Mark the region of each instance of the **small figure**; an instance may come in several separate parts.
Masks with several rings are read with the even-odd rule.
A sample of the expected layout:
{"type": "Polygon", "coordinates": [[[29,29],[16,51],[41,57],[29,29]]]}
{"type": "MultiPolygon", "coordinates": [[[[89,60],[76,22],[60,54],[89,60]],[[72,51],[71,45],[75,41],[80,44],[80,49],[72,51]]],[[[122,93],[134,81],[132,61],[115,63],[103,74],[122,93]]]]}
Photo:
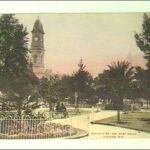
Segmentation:
{"type": "Polygon", "coordinates": [[[61,105],[61,111],[64,115],[65,118],[68,114],[67,110],[64,104],[62,102],[61,105]]]}
{"type": "Polygon", "coordinates": [[[56,107],[55,111],[56,109],[56,112],[60,112],[61,110],[60,102],[57,102],[56,107]]]}

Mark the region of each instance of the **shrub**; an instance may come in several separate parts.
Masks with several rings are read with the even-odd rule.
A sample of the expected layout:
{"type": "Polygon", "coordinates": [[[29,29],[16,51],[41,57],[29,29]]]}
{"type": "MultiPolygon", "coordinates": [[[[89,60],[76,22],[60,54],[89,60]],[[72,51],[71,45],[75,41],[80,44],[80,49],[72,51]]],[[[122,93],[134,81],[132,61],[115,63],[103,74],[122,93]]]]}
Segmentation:
{"type": "Polygon", "coordinates": [[[23,114],[23,115],[27,116],[25,115],[30,115],[28,116],[33,115],[32,110],[30,109],[26,109],[23,114]]]}
{"type": "Polygon", "coordinates": [[[123,108],[124,111],[130,111],[131,109],[131,105],[127,104],[125,104],[123,108]]]}
{"type": "Polygon", "coordinates": [[[106,110],[115,110],[115,109],[114,105],[110,104],[106,104],[105,107],[106,110]]]}

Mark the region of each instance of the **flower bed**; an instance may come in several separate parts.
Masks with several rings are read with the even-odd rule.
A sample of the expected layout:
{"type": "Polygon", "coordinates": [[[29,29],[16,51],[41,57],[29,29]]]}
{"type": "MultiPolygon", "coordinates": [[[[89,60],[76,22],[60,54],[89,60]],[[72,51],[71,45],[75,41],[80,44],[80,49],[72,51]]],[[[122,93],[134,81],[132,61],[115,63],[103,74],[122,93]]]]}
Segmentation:
{"type": "Polygon", "coordinates": [[[0,123],[0,139],[36,139],[51,138],[66,137],[71,135],[71,136],[76,134],[77,132],[77,130],[71,126],[69,125],[62,125],[58,123],[45,123],[45,121],[43,120],[33,120],[29,119],[31,120],[1,120],[0,123]]]}

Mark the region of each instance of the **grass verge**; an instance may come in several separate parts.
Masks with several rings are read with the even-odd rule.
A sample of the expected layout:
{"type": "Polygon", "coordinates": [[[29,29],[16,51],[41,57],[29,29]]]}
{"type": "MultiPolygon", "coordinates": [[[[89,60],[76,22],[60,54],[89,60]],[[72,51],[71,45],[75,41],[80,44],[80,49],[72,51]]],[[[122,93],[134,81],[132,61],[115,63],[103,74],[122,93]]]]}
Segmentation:
{"type": "Polygon", "coordinates": [[[132,129],[138,130],[140,131],[149,132],[150,134],[150,112],[133,112],[135,113],[121,114],[121,121],[119,122],[117,122],[117,116],[115,116],[104,119],[93,122],[93,123],[98,124],[110,125],[114,126],[127,128],[132,129]]]}

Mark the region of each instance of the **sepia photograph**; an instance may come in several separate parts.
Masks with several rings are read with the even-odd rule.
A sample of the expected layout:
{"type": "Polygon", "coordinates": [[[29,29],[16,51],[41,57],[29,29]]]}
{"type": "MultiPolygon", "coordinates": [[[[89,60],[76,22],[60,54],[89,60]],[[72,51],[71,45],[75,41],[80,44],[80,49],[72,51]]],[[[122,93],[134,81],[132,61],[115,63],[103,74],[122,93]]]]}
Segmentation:
{"type": "Polygon", "coordinates": [[[150,139],[150,13],[146,12],[112,12],[110,13],[1,13],[0,16],[0,140],[37,140],[43,140],[60,139],[75,140],[79,139],[83,140],[96,139],[102,140],[115,139],[150,139]]]}

